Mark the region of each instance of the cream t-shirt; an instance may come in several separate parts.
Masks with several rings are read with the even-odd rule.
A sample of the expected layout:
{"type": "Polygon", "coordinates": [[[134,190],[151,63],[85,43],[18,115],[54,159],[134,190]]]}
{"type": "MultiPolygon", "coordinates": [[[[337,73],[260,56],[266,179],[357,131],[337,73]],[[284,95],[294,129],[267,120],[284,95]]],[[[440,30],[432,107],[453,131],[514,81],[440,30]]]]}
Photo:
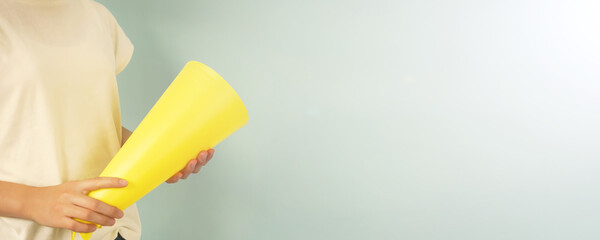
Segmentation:
{"type": "MultiPolygon", "coordinates": [[[[121,146],[121,121],[116,76],[129,63],[133,50],[133,46],[109,11],[99,3],[91,0],[0,0],[0,180],[36,186],[47,186],[60,184],[68,181],[92,178],[98,176],[121,146]]],[[[38,240],[71,239],[69,230],[46,227],[28,220],[0,217],[0,238],[14,240],[38,240]]],[[[125,216],[112,227],[104,227],[93,234],[92,239],[113,240],[118,232],[128,240],[139,239],[141,228],[137,210],[135,205],[125,210],[125,216]]]]}

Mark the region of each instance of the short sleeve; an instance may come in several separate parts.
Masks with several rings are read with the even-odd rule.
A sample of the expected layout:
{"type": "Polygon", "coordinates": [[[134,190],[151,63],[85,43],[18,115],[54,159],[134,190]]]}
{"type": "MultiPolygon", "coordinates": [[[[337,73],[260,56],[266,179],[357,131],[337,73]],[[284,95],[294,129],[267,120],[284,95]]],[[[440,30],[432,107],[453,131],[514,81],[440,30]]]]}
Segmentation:
{"type": "Polygon", "coordinates": [[[134,47],[130,40],[125,33],[115,18],[106,7],[99,3],[94,1],[88,1],[93,4],[100,13],[101,17],[102,24],[107,27],[109,33],[111,38],[114,49],[115,71],[115,75],[118,75],[127,66],[133,55],[134,47]]]}
{"type": "Polygon", "coordinates": [[[115,50],[114,48],[115,54],[115,67],[116,65],[115,73],[116,75],[120,73],[127,66],[131,59],[134,51],[134,47],[130,40],[126,35],[123,30],[115,20],[115,26],[116,30],[115,37],[115,50]]]}

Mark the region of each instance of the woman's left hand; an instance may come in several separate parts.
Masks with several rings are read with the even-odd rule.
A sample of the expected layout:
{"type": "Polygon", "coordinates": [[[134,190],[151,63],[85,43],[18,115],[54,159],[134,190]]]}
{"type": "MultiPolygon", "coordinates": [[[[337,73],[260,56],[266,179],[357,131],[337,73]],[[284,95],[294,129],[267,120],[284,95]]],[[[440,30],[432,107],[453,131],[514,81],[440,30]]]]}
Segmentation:
{"type": "Polygon", "coordinates": [[[208,149],[210,150],[200,152],[195,159],[191,159],[185,167],[167,180],[165,181],[168,183],[175,183],[179,181],[181,179],[185,179],[192,173],[198,173],[201,168],[209,162],[212,158],[214,154],[214,149],[208,149]]]}

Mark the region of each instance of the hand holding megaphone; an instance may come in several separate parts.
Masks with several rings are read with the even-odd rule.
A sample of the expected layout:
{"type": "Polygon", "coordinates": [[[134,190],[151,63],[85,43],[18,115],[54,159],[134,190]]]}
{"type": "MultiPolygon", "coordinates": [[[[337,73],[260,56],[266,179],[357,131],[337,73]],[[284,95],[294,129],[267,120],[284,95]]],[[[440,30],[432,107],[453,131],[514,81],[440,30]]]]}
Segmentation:
{"type": "Polygon", "coordinates": [[[198,155],[196,159],[190,160],[186,166],[181,170],[177,173],[165,181],[168,183],[175,183],[182,179],[187,179],[187,177],[193,173],[198,173],[202,167],[206,165],[210,161],[214,155],[215,151],[214,149],[210,149],[206,151],[201,151],[198,155]]]}
{"type": "MultiPolygon", "coordinates": [[[[190,159],[198,158],[198,152],[211,149],[227,137],[245,125],[248,121],[248,113],[242,101],[230,85],[217,73],[202,63],[190,61],[182,70],[100,175],[102,177],[115,177],[124,179],[128,181],[128,185],[123,188],[115,188],[101,189],[90,192],[90,196],[122,210],[127,208],[163,182],[172,180],[173,175],[177,176],[182,169],[189,165],[190,159]]],[[[90,235],[82,235],[85,239],[90,235]]]]}

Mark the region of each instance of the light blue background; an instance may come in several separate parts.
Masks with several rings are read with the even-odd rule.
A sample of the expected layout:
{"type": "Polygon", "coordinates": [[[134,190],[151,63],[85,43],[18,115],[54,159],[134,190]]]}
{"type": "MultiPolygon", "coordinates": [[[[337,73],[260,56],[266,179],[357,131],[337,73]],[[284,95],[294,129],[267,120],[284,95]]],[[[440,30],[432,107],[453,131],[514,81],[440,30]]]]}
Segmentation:
{"type": "Polygon", "coordinates": [[[250,123],[217,147],[215,158],[196,176],[174,185],[162,185],[139,202],[143,227],[143,239],[280,240],[332,239],[489,240],[600,239],[600,146],[600,1],[514,0],[505,1],[445,0],[398,1],[372,0],[323,1],[243,0],[204,1],[184,0],[101,0],[117,18],[136,47],[133,60],[119,78],[124,126],[134,129],[188,59],[206,63],[226,78],[242,97],[250,113],[250,123]]]}

